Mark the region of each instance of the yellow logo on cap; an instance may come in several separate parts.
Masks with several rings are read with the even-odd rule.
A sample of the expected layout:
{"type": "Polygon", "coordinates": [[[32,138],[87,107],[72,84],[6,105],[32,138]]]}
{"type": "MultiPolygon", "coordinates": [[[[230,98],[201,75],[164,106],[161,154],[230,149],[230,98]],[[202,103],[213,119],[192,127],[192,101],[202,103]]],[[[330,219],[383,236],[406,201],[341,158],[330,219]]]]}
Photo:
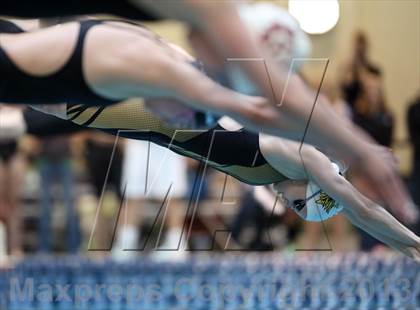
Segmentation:
{"type": "Polygon", "coordinates": [[[318,198],[314,201],[318,204],[322,206],[324,210],[328,213],[334,208],[338,208],[338,202],[337,202],[332,198],[326,194],[327,193],[321,191],[318,198]]]}

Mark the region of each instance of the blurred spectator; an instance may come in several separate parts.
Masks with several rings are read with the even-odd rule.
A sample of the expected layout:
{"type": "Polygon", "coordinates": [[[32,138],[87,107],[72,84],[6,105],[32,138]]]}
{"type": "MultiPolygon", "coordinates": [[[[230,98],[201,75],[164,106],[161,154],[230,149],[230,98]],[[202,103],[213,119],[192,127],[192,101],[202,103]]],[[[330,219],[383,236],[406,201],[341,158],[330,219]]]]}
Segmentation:
{"type": "Polygon", "coordinates": [[[116,145],[116,137],[110,135],[96,130],[87,130],[82,133],[77,135],[77,139],[73,139],[74,142],[73,147],[79,161],[83,163],[81,167],[83,172],[87,178],[87,182],[92,190],[85,193],[78,201],[80,212],[84,214],[81,223],[83,234],[83,245],[90,250],[95,250],[95,254],[108,254],[109,249],[112,242],[114,225],[122,199],[121,188],[122,165],[123,155],[122,143],[125,139],[119,139],[116,145]]]}
{"type": "Polygon", "coordinates": [[[53,202],[57,196],[58,198],[56,185],[60,185],[61,197],[65,207],[67,215],[66,227],[67,229],[67,250],[71,253],[77,253],[80,241],[79,220],[77,212],[74,202],[74,179],[71,165],[69,141],[68,137],[61,136],[59,137],[46,138],[41,141],[41,147],[39,157],[39,166],[41,177],[41,194],[42,210],[40,222],[39,251],[49,253],[52,249],[51,217],[53,212],[53,202]]]}
{"type": "MultiPolygon", "coordinates": [[[[394,124],[394,119],[391,113],[387,110],[384,98],[381,73],[375,67],[367,66],[360,73],[360,90],[355,100],[353,110],[353,122],[364,130],[378,143],[384,146],[390,147],[392,143],[394,124]]],[[[381,243],[372,237],[360,230],[361,242],[361,248],[366,251],[376,249],[381,243]]],[[[379,199],[367,191],[368,188],[365,184],[363,179],[359,178],[352,178],[352,182],[357,188],[362,189],[367,196],[374,200],[379,199]]]]}
{"type": "Polygon", "coordinates": [[[211,179],[211,175],[213,171],[211,167],[205,167],[205,172],[204,169],[205,164],[191,158],[185,158],[187,165],[187,182],[188,190],[184,199],[188,199],[190,201],[200,201],[209,198],[209,183],[211,179]],[[203,172],[206,174],[203,176],[203,172]]]}
{"type": "Polygon", "coordinates": [[[85,141],[85,159],[90,181],[93,187],[95,195],[100,198],[105,185],[107,190],[111,190],[115,192],[118,198],[121,198],[121,193],[120,189],[122,168],[123,153],[121,147],[117,146],[114,148],[116,138],[110,135],[96,131],[87,133],[85,141]]]}
{"type": "Polygon", "coordinates": [[[280,218],[285,214],[286,210],[278,201],[274,193],[267,186],[257,186],[250,189],[251,190],[246,190],[242,196],[239,209],[237,214],[234,218],[231,229],[232,231],[232,238],[246,249],[260,251],[264,251],[273,250],[275,246],[269,236],[267,232],[272,226],[280,224],[280,218]],[[243,240],[242,234],[246,228],[252,228],[253,234],[247,238],[249,240],[243,240]]]}
{"type": "Polygon", "coordinates": [[[390,147],[392,142],[394,125],[394,119],[392,115],[386,108],[382,86],[382,79],[380,71],[373,67],[368,67],[363,73],[361,77],[361,89],[359,94],[356,98],[354,105],[353,120],[354,123],[359,126],[372,136],[373,139],[380,144],[385,146],[390,147]]]}
{"type": "MultiPolygon", "coordinates": [[[[0,219],[2,226],[4,223],[5,240],[0,241],[2,243],[8,248],[7,252],[14,256],[22,256],[21,223],[21,216],[19,204],[19,197],[21,185],[23,181],[25,166],[25,159],[19,151],[17,140],[0,140],[0,219]]],[[[12,113],[17,108],[5,106],[0,106],[0,109],[2,109],[3,117],[8,117],[8,113],[12,113]]]]}
{"type": "MultiPolygon", "coordinates": [[[[409,187],[415,203],[420,206],[420,147],[420,94],[413,102],[410,106],[408,112],[407,116],[410,139],[412,145],[414,150],[413,160],[412,171],[409,182],[409,187]]],[[[420,225],[415,225],[417,226],[412,228],[416,231],[418,235],[420,232],[420,225]]]]}
{"type": "Polygon", "coordinates": [[[160,247],[164,250],[154,252],[153,258],[160,260],[181,260],[185,258],[185,235],[182,231],[185,218],[186,204],[183,199],[187,192],[187,169],[185,159],[166,148],[145,141],[127,140],[125,147],[125,155],[123,163],[123,177],[121,185],[127,201],[122,210],[116,238],[116,243],[113,249],[113,256],[117,259],[127,259],[136,254],[136,250],[143,248],[138,246],[140,239],[139,226],[144,215],[148,202],[152,202],[156,205],[163,206],[162,211],[164,218],[163,225],[167,228],[164,242],[160,247]],[[174,252],[179,246],[179,250],[174,252]]]}
{"type": "MultiPolygon", "coordinates": [[[[86,169],[88,174],[88,178],[93,188],[97,205],[101,208],[95,229],[95,235],[96,245],[93,247],[108,248],[113,237],[113,232],[112,228],[115,223],[115,217],[123,199],[120,186],[122,174],[123,148],[120,142],[115,146],[116,138],[105,133],[97,131],[90,131],[85,134],[85,153],[86,169]]],[[[90,224],[87,229],[93,229],[90,224]]]]}
{"type": "MultiPolygon", "coordinates": [[[[343,98],[339,87],[335,81],[325,80],[322,86],[322,91],[319,96],[320,96],[321,100],[325,95],[327,103],[328,102],[331,104],[332,108],[339,116],[343,118],[347,121],[351,122],[352,116],[352,111],[347,101],[343,98]]],[[[314,82],[312,85],[316,87],[314,82]]]]}
{"type": "Polygon", "coordinates": [[[352,58],[349,63],[343,71],[345,74],[342,79],[341,86],[343,93],[344,100],[353,108],[355,102],[362,90],[361,74],[368,68],[372,68],[380,73],[380,69],[371,62],[369,58],[369,42],[367,36],[362,32],[357,32],[354,38],[354,42],[353,53],[352,58]]]}

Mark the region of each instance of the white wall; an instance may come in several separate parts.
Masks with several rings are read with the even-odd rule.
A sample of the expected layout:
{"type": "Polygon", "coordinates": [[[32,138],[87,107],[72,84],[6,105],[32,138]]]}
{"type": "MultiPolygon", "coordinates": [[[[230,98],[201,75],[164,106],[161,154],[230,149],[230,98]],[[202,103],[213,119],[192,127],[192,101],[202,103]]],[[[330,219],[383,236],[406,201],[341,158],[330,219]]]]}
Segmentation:
{"type": "MultiPolygon", "coordinates": [[[[386,97],[388,106],[396,118],[396,131],[395,140],[400,141],[407,140],[406,119],[407,105],[420,90],[420,1],[402,0],[398,1],[374,0],[357,1],[347,0],[340,2],[341,17],[336,27],[331,31],[323,35],[311,36],[313,44],[313,57],[328,57],[330,61],[330,67],[328,73],[328,77],[330,81],[336,78],[343,63],[351,57],[351,50],[354,31],[361,30],[368,35],[371,45],[370,54],[372,61],[383,68],[386,97]]],[[[401,171],[407,173],[410,169],[410,147],[396,144],[394,149],[401,160],[401,171]]]]}

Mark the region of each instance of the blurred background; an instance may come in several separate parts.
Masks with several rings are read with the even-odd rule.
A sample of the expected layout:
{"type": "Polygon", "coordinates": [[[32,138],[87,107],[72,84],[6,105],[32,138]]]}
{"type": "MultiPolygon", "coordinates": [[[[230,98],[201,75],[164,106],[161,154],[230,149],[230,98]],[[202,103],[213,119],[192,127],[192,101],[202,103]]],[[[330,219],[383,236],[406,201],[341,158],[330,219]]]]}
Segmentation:
{"type": "MultiPolygon", "coordinates": [[[[274,278],[284,278],[288,268],[303,268],[311,274],[310,261],[301,262],[307,257],[315,256],[314,261],[325,269],[339,261],[350,269],[366,260],[377,261],[365,272],[386,271],[386,266],[415,271],[414,276],[418,275],[418,266],[392,258],[385,264],[376,256],[349,253],[367,252],[382,256],[389,252],[382,244],[351,226],[343,216],[339,215],[325,223],[306,223],[289,210],[271,213],[273,209],[282,211],[282,206],[275,205],[275,198],[264,187],[252,188],[192,160],[179,157],[146,142],[130,141],[91,131],[65,137],[61,136],[45,139],[26,136],[18,141],[0,141],[0,262],[6,267],[28,256],[72,255],[123,262],[146,260],[147,264],[184,263],[194,258],[193,269],[203,261],[210,274],[213,262],[208,255],[214,255],[229,265],[235,263],[235,256],[244,257],[245,271],[255,265],[264,266],[266,275],[273,271],[267,262],[283,262],[274,278]],[[169,201],[166,195],[169,186],[174,186],[174,194],[169,201]],[[197,259],[196,255],[207,255],[207,258],[197,259]],[[290,261],[288,254],[296,258],[290,261]]],[[[316,88],[328,59],[327,75],[321,91],[333,103],[332,107],[368,132],[378,143],[392,148],[399,160],[400,172],[411,192],[416,204],[420,204],[420,1],[357,1],[323,1],[335,4],[331,9],[303,11],[291,1],[271,1],[277,5],[290,9],[308,32],[324,32],[309,35],[312,45],[312,57],[319,60],[305,62],[302,73],[306,80],[316,88]],[[311,19],[332,19],[325,29],[312,28],[311,19]]],[[[165,38],[190,50],[186,38],[186,28],[175,22],[168,21],[146,25],[165,38]]],[[[40,258],[35,264],[47,269],[50,264],[52,274],[69,267],[60,259],[48,261],[40,258]]],[[[24,309],[22,304],[6,304],[4,309],[24,309]]],[[[362,179],[354,179],[350,180],[359,188],[364,187],[362,179]]],[[[223,306],[219,303],[210,307],[235,309],[235,305],[223,306]]],[[[419,293],[413,293],[412,306],[419,302],[419,293]]],[[[92,270],[91,261],[82,261],[87,270],[92,270]]],[[[410,286],[410,293],[420,286],[419,276],[415,286],[410,286]]],[[[418,223],[410,227],[419,234],[420,227],[418,223]]],[[[154,304],[153,309],[165,308],[165,304],[154,304]]],[[[228,269],[234,276],[244,271],[228,269]]],[[[24,264],[19,267],[26,271],[33,267],[24,264]]],[[[163,271],[166,265],[159,265],[158,272],[163,271]]]]}

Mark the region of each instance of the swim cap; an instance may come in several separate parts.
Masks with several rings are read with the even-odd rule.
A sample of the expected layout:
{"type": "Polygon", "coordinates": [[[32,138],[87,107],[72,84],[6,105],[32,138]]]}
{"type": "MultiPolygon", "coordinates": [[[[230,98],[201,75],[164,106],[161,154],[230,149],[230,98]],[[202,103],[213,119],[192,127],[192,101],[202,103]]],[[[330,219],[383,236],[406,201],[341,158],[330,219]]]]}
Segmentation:
{"type": "MultiPolygon", "coordinates": [[[[309,57],[311,50],[311,44],[309,38],[301,29],[298,22],[285,10],[274,4],[262,3],[250,4],[239,6],[239,13],[242,19],[251,32],[256,36],[258,44],[264,46],[268,51],[272,59],[274,59],[279,68],[289,69],[294,58],[304,58],[309,57]]],[[[232,86],[236,91],[250,95],[258,95],[257,89],[253,84],[241,70],[238,65],[239,60],[230,60],[230,66],[229,75],[232,86]]],[[[293,71],[298,71],[303,63],[302,61],[294,61],[292,66],[293,71]]],[[[260,65],[265,65],[262,61],[260,65]]]]}
{"type": "MultiPolygon", "coordinates": [[[[246,26],[257,36],[258,43],[267,48],[272,58],[280,65],[289,67],[291,62],[292,58],[304,58],[309,56],[311,51],[311,44],[308,36],[304,33],[296,19],[284,9],[276,5],[267,3],[257,3],[253,4],[243,5],[239,7],[239,13],[246,26]]],[[[296,66],[295,70],[299,69],[296,66]]]]}
{"type": "MultiPolygon", "coordinates": [[[[308,221],[317,222],[323,221],[328,219],[336,215],[343,210],[343,206],[329,196],[318,187],[315,183],[310,181],[307,186],[306,193],[306,212],[300,212],[299,215],[308,221]]],[[[340,174],[340,170],[338,165],[332,162],[332,165],[337,174],[340,174]]]]}

